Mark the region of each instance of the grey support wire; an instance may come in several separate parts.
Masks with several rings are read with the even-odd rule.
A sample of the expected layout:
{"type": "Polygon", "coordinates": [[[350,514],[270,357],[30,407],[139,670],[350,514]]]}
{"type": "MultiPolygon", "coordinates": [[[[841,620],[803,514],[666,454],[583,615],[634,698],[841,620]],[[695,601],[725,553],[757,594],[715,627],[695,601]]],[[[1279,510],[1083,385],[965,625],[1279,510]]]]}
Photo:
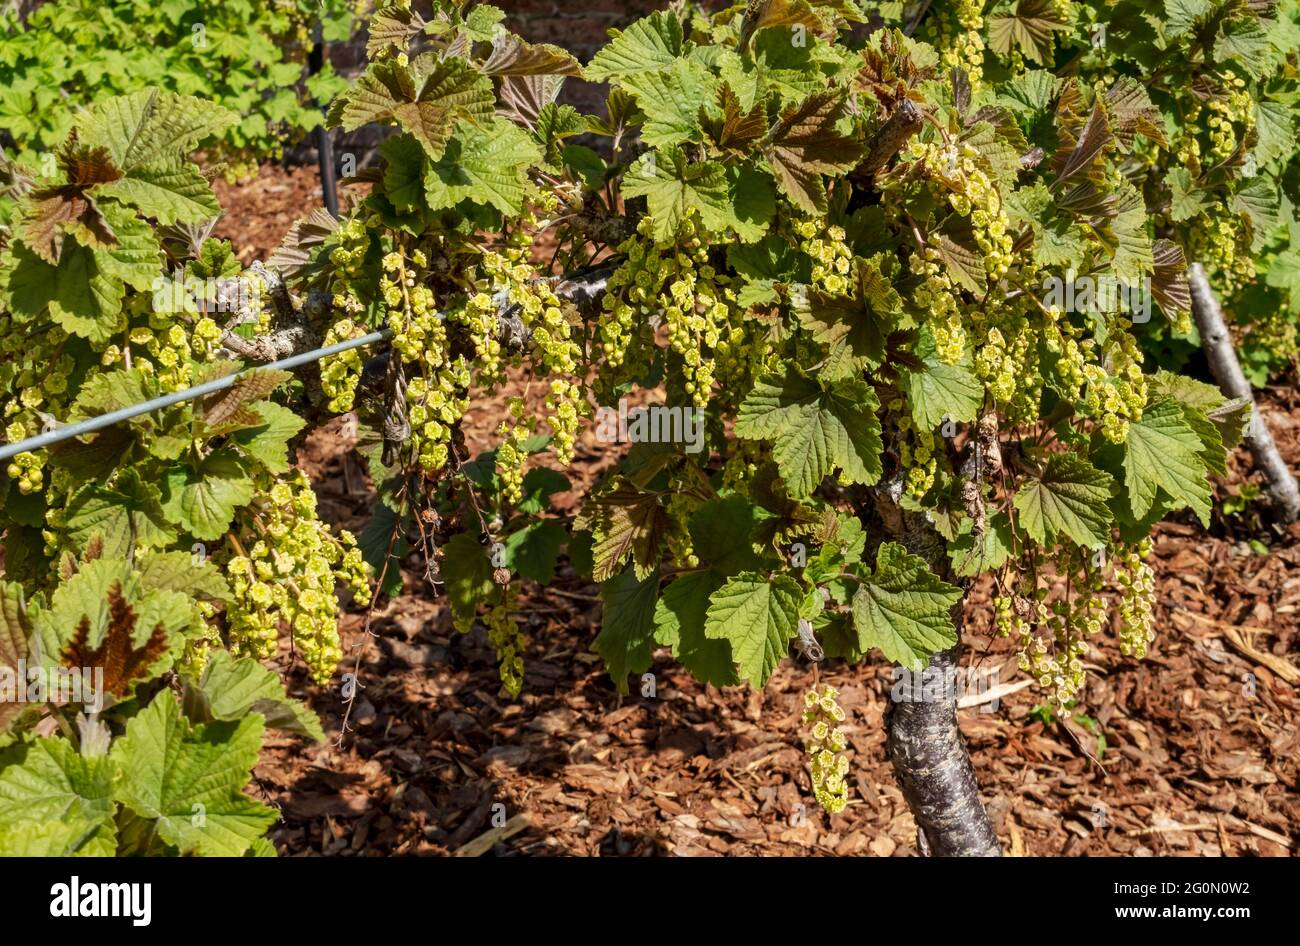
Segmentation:
{"type": "Polygon", "coordinates": [[[230,387],[241,377],[258,370],[289,370],[326,357],[386,339],[391,335],[391,330],[381,330],[353,339],[299,354],[265,365],[261,365],[193,387],[121,409],[73,424],[61,426],[34,437],[0,447],[0,462],[21,453],[38,450],[69,439],[100,430],[129,419],[192,399],[202,397],[230,387]]]}

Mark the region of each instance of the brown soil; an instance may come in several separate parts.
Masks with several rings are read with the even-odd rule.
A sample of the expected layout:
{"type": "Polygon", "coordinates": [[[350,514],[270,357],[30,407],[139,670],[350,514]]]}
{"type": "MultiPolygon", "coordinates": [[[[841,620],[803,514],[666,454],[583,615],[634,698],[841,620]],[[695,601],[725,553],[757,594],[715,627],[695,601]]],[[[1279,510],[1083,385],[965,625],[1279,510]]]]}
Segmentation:
{"type": "MultiPolygon", "coordinates": [[[[842,693],[852,757],[852,802],[842,814],[827,817],[812,801],[799,724],[799,703],[817,671],[801,658],[786,660],[764,691],[702,687],[661,652],[654,666],[656,695],[620,697],[590,646],[601,624],[597,588],[564,569],[551,589],[527,588],[521,618],[530,643],[523,695],[502,699],[492,651],[481,628],[459,636],[412,560],[403,594],[376,612],[372,638],[362,636],[362,614],[343,618],[345,643],[358,646],[360,691],[350,732],[339,742],[341,695],[310,686],[299,666],[287,670],[293,690],[323,715],[330,741],[311,747],[298,738],[273,736],[255,775],[258,792],[283,815],[272,836],[282,854],[446,854],[485,836],[503,816],[520,831],[482,848],[498,854],[915,854],[915,828],[885,757],[884,717],[891,685],[889,668],[879,659],[854,668],[833,660],[820,673],[842,693]]],[[[1290,855],[1300,840],[1300,703],[1297,699],[1300,596],[1300,526],[1287,533],[1251,528],[1250,514],[1216,522],[1212,535],[1189,520],[1160,525],[1153,562],[1157,572],[1157,640],[1145,662],[1121,657],[1110,634],[1092,651],[1087,692],[1072,720],[1045,723],[1033,712],[1040,699],[1032,686],[1003,697],[998,706],[962,710],[960,718],[983,794],[1006,852],[1039,855],[1290,855]],[[1244,540],[1262,535],[1272,548],[1258,555],[1244,540]]],[[[262,170],[253,187],[220,192],[229,214],[222,225],[244,260],[265,255],[311,198],[315,170],[262,170]]],[[[372,501],[361,466],[350,452],[348,422],[343,419],[312,435],[298,458],[318,484],[323,515],[355,530],[365,523],[372,501]]],[[[966,661],[1005,685],[1019,680],[1011,644],[978,632],[990,619],[986,587],[970,596],[966,661]]],[[[1292,389],[1271,389],[1263,405],[1293,469],[1300,468],[1300,396],[1292,389]]],[[[614,459],[588,432],[570,477],[589,483],[614,459]]],[[[478,404],[470,441],[485,447],[499,403],[478,404]]],[[[1251,465],[1239,450],[1228,484],[1239,484],[1251,465]]]]}

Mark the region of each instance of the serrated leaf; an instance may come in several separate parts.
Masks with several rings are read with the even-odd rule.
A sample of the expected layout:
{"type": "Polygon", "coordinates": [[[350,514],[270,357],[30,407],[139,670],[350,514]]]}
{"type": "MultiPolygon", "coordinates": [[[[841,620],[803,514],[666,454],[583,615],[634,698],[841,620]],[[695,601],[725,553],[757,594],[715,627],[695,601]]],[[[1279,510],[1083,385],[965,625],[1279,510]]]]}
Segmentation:
{"type": "Polygon", "coordinates": [[[1166,178],[1171,192],[1170,217],[1173,222],[1182,222],[1192,219],[1206,210],[1210,201],[1210,195],[1200,188],[1191,174],[1186,168],[1172,168],[1166,178]]]}
{"type": "Polygon", "coordinates": [[[723,84],[717,91],[716,104],[721,116],[713,117],[706,108],[701,110],[699,121],[704,132],[718,149],[745,156],[768,132],[766,110],[762,102],[755,103],[749,111],[744,110],[736,93],[729,84],[723,84]]]}
{"type": "Polygon", "coordinates": [[[68,536],[78,548],[85,548],[95,535],[101,543],[101,554],[109,558],[125,558],[137,548],[161,547],[176,541],[177,532],[166,520],[161,505],[161,495],[157,486],[145,482],[132,470],[123,471],[114,489],[90,483],[84,485],[68,498],[66,509],[66,527],[68,536]]]}
{"type": "Polygon", "coordinates": [[[1255,126],[1259,136],[1253,152],[1258,166],[1263,167],[1271,163],[1274,159],[1290,153],[1295,145],[1294,123],[1292,107],[1282,102],[1264,100],[1255,102],[1255,126]]]}
{"type": "MultiPolygon", "coordinates": [[[[26,824],[53,824],[59,826],[58,838],[42,852],[54,856],[75,854],[105,856],[115,853],[116,830],[113,821],[113,783],[116,770],[107,756],[86,757],[79,754],[71,742],[61,739],[40,738],[28,748],[21,762],[0,769],[0,825],[7,829],[26,824]]],[[[20,852],[0,835],[0,850],[12,857],[20,852]]]]}
{"type": "Polygon", "coordinates": [[[920,427],[931,431],[946,421],[969,422],[974,420],[984,400],[984,386],[973,372],[973,359],[968,351],[963,351],[961,360],[957,364],[949,365],[934,355],[932,343],[929,351],[922,354],[923,369],[899,368],[900,383],[907,396],[909,409],[920,427]]]}
{"type": "Polygon", "coordinates": [[[584,70],[588,79],[598,82],[620,79],[642,72],[666,68],[682,54],[684,37],[681,22],[672,11],[658,11],[636,22],[625,31],[610,30],[611,42],[601,49],[584,70]]]}
{"type": "Polygon", "coordinates": [[[739,675],[756,687],[762,687],[789,649],[789,642],[796,634],[802,596],[798,584],[788,576],[774,576],[769,579],[752,572],[743,572],[730,578],[712,596],[706,615],[704,633],[707,638],[728,641],[739,675]]]}
{"type": "Polygon", "coordinates": [[[961,532],[949,546],[949,552],[953,573],[960,577],[972,577],[1000,569],[1009,559],[1015,545],[1008,516],[1003,512],[999,511],[988,517],[984,531],[977,540],[972,533],[974,522],[968,518],[964,520],[961,532]]]}
{"type": "Polygon", "coordinates": [[[847,294],[832,294],[815,287],[792,294],[792,309],[801,324],[812,333],[814,340],[826,347],[826,364],[820,375],[828,380],[836,380],[858,374],[865,367],[878,368],[885,357],[886,337],[891,326],[890,318],[901,306],[901,298],[880,270],[879,261],[857,258],[851,273],[846,277],[849,282],[847,294]]]}
{"type": "Polygon", "coordinates": [[[207,457],[197,469],[179,468],[168,473],[163,482],[163,509],[169,521],[182,526],[196,538],[203,541],[213,541],[221,538],[227,530],[237,510],[251,502],[254,491],[253,483],[243,462],[230,448],[224,448],[207,457]]]}
{"type": "Polygon", "coordinates": [[[537,75],[582,77],[583,73],[581,65],[570,53],[560,47],[548,44],[533,45],[516,36],[502,33],[494,38],[492,52],[480,68],[484,74],[492,76],[533,76],[537,75]]]}
{"type": "Polygon", "coordinates": [[[173,158],[135,166],[124,178],[96,187],[94,193],[98,196],[111,197],[134,208],[142,215],[156,219],[160,225],[202,222],[221,214],[221,208],[210,186],[197,166],[185,159],[173,158]]]}
{"type": "Polygon", "coordinates": [[[700,681],[718,686],[736,685],[738,681],[729,641],[711,639],[705,636],[705,623],[711,596],[724,584],[725,578],[711,570],[682,574],[664,589],[656,605],[654,617],[656,643],[670,648],[673,657],[700,681]]]}
{"type": "MultiPolygon", "coordinates": [[[[19,663],[27,658],[33,633],[33,628],[25,606],[22,586],[16,583],[0,581],[0,667],[13,673],[13,679],[17,682],[19,663]]],[[[4,733],[13,719],[20,715],[25,708],[23,704],[13,700],[0,700],[0,734],[4,733]]]]}
{"type": "Polygon", "coordinates": [[[230,589],[221,571],[205,558],[201,558],[190,551],[154,552],[136,561],[140,586],[145,590],[182,592],[194,598],[223,601],[230,599],[230,589]]]}
{"type": "Polygon", "coordinates": [[[1074,454],[1053,454],[1039,475],[1029,477],[1018,490],[1014,498],[1014,506],[1018,513],[1018,524],[1040,545],[1050,548],[1058,534],[1064,534],[1081,547],[1092,548],[1106,545],[1109,539],[1112,520],[1108,505],[1114,483],[1110,475],[1096,468],[1084,458],[1074,454]]]}
{"type": "Polygon", "coordinates": [[[1053,45],[1052,32],[1068,29],[1048,0],[1017,0],[1006,13],[990,16],[988,20],[988,35],[990,47],[1001,56],[1009,56],[1016,47],[1030,60],[1040,65],[1050,65],[1053,45]]]}
{"type": "Polygon", "coordinates": [[[1189,312],[1191,304],[1190,291],[1187,279],[1187,268],[1182,249],[1169,240],[1156,240],[1152,248],[1153,271],[1151,285],[1152,295],[1162,311],[1171,317],[1178,312],[1189,312]]]}
{"type": "Polygon", "coordinates": [[[288,697],[278,676],[250,657],[237,658],[222,650],[216,650],[209,657],[198,685],[187,684],[186,705],[195,700],[203,707],[205,720],[238,721],[253,713],[261,714],[267,726],[301,734],[317,742],[324,740],[324,734],[317,716],[303,704],[288,697]]]}
{"type": "Polygon", "coordinates": [[[528,133],[502,118],[494,118],[482,128],[462,121],[440,160],[428,165],[425,172],[425,195],[431,209],[436,210],[454,207],[464,200],[491,206],[508,217],[517,214],[522,210],[527,170],[542,159],[541,151],[528,133]]]}
{"type": "Polygon", "coordinates": [[[633,164],[624,175],[622,190],[625,197],[646,197],[656,239],[667,241],[673,237],[682,223],[694,212],[698,213],[705,227],[711,230],[724,230],[732,216],[727,175],[722,165],[715,162],[690,163],[681,149],[671,148],[657,156],[652,153],[645,154],[633,164]]]}
{"type": "Polygon", "coordinates": [[[214,102],[192,96],[145,89],[138,92],[99,101],[92,105],[77,119],[82,141],[88,146],[106,148],[117,166],[128,173],[143,165],[173,159],[187,153],[203,140],[220,134],[239,120],[237,114],[214,102]]]}
{"type": "Polygon", "coordinates": [[[1252,241],[1251,250],[1256,253],[1267,243],[1272,233],[1280,227],[1282,220],[1278,185],[1262,174],[1249,180],[1234,194],[1229,203],[1232,209],[1247,216],[1251,224],[1252,241]]]}
{"type": "Polygon", "coordinates": [[[277,820],[276,812],[241,793],[257,760],[265,725],[256,713],[238,721],[191,727],[183,717],[172,694],[164,689],[147,708],[127,723],[126,734],[113,745],[112,756],[123,775],[115,793],[118,799],[140,817],[154,822],[158,835],[184,852],[194,852],[207,856],[240,856],[277,820]]]}
{"type": "Polygon", "coordinates": [[[126,696],[135,681],[148,676],[170,648],[168,625],[188,624],[189,617],[183,595],[166,591],[143,599],[138,611],[126,598],[121,584],[115,583],[108,588],[104,604],[107,609],[107,621],[101,633],[88,614],[82,617],[72,638],[60,651],[60,659],[67,667],[103,669],[103,690],[117,697],[126,696]],[[152,620],[161,615],[156,605],[163,601],[171,616],[168,622],[152,620]],[[183,618],[175,616],[185,611],[183,618]]]}
{"type": "Polygon", "coordinates": [[[230,437],[244,455],[256,461],[273,474],[286,473],[291,467],[288,458],[288,444],[307,423],[287,408],[270,401],[260,401],[249,406],[261,420],[255,425],[233,432],[230,437]]]}
{"type": "Polygon", "coordinates": [[[688,142],[699,142],[703,136],[699,115],[700,110],[715,94],[713,77],[702,65],[685,59],[678,59],[668,69],[644,72],[624,78],[623,87],[633,95],[645,118],[640,136],[653,148],[664,148],[688,142]]]}
{"type": "Polygon", "coordinates": [[[567,533],[562,524],[555,519],[544,519],[532,523],[507,537],[504,544],[505,550],[506,567],[523,577],[532,579],[543,585],[549,584],[553,579],[560,550],[567,538],[567,533]]]}
{"type": "Polygon", "coordinates": [[[258,369],[243,373],[227,388],[207,396],[202,403],[202,420],[208,427],[218,427],[225,423],[241,409],[267,397],[279,386],[292,378],[292,374],[286,370],[258,369]]]}
{"type": "Polygon", "coordinates": [[[488,600],[494,593],[496,587],[492,579],[493,568],[484,547],[470,533],[458,533],[444,545],[440,568],[440,573],[445,584],[456,630],[466,634],[471,628],[479,603],[488,600]]]}
{"type": "Polygon", "coordinates": [[[620,479],[610,491],[593,496],[589,501],[592,512],[594,579],[602,583],[618,573],[628,555],[632,555],[637,576],[642,577],[658,567],[662,554],[662,545],[669,527],[669,518],[656,493],[640,491],[631,481],[620,479]]]}
{"type": "Polygon", "coordinates": [[[962,598],[961,590],[941,580],[930,571],[924,560],[895,543],[885,543],[880,546],[874,573],[860,584],[852,599],[852,612],[860,651],[865,652],[877,647],[891,661],[912,670],[924,669],[932,655],[954,646],[958,638],[951,611],[962,598]]]}
{"type": "Polygon", "coordinates": [[[603,582],[601,588],[603,607],[601,629],[593,645],[605,661],[609,673],[620,693],[628,693],[627,677],[631,674],[639,674],[648,669],[652,661],[651,651],[654,640],[654,617],[659,585],[659,573],[657,567],[640,579],[630,567],[618,575],[603,582]]]}
{"type": "Polygon", "coordinates": [[[1186,423],[1181,404],[1167,397],[1147,406],[1141,421],[1130,422],[1124,455],[1125,484],[1134,518],[1142,519],[1156,501],[1157,489],[1163,489],[1177,504],[1190,506],[1207,525],[1210,509],[1210,488],[1204,463],[1199,456],[1202,445],[1197,433],[1186,423]]]}
{"type": "Polygon", "coordinates": [[[841,174],[852,169],[862,159],[863,149],[861,143],[836,129],[845,109],[844,97],[829,91],[810,95],[800,104],[786,109],[768,137],[765,154],[782,191],[806,213],[826,214],[828,204],[822,174],[841,174]]]}
{"type": "Polygon", "coordinates": [[[881,476],[881,430],[876,412],[880,406],[872,388],[860,381],[842,381],[828,390],[807,377],[792,372],[778,383],[758,382],[740,407],[734,429],[737,436],[747,439],[775,440],[773,456],[793,497],[806,497],[836,468],[841,469],[849,482],[872,484],[881,476]]]}

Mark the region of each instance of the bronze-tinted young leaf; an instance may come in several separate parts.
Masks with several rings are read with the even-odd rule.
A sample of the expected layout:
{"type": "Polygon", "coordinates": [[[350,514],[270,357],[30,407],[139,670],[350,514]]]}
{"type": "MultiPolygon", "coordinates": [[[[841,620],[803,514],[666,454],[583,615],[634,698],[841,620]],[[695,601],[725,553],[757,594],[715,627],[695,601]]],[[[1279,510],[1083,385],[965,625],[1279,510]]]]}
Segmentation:
{"type": "Polygon", "coordinates": [[[1166,314],[1190,311],[1191,301],[1187,275],[1187,266],[1181,246],[1167,240],[1157,240],[1153,245],[1152,253],[1154,266],[1151,287],[1151,292],[1157,303],[1166,314]]]}
{"type": "MultiPolygon", "coordinates": [[[[1076,135],[1070,124],[1062,120],[1059,124],[1060,143],[1052,162],[1052,167],[1057,176],[1051,187],[1056,190],[1081,178],[1093,179],[1101,173],[1101,158],[1115,140],[1101,98],[1095,102],[1087,121],[1076,135]]],[[[1058,116],[1062,117],[1062,109],[1058,109],[1058,116]]]]}
{"type": "Polygon", "coordinates": [[[656,493],[640,490],[630,482],[620,478],[611,490],[590,500],[594,536],[593,559],[594,565],[593,578],[602,583],[617,574],[628,554],[632,555],[638,578],[644,578],[658,566],[662,553],[662,544],[671,522],[656,493]]]}
{"type": "Polygon", "coordinates": [[[291,226],[280,244],[272,253],[267,262],[267,267],[277,271],[287,278],[300,274],[310,261],[312,252],[322,246],[327,238],[338,226],[338,221],[323,208],[317,208],[308,215],[295,221],[291,226]]]}
{"type": "Polygon", "coordinates": [[[907,46],[907,39],[899,29],[878,31],[873,37],[879,36],[879,48],[870,45],[862,51],[863,65],[855,78],[855,83],[870,93],[880,104],[882,112],[892,114],[902,99],[916,94],[912,90],[923,81],[935,75],[931,66],[918,66],[913,60],[907,46]]]}
{"type": "MultiPolygon", "coordinates": [[[[29,653],[29,642],[32,637],[32,627],[24,605],[22,588],[19,584],[0,581],[0,667],[17,674],[20,662],[26,659],[29,653]]],[[[10,722],[22,712],[25,704],[12,700],[0,700],[0,733],[4,732],[10,722]]]]}
{"type": "Polygon", "coordinates": [[[794,203],[809,213],[825,214],[827,207],[826,191],[821,175],[843,173],[853,168],[863,155],[863,144],[837,130],[836,126],[845,111],[844,97],[834,92],[826,91],[809,96],[803,103],[786,109],[767,137],[766,156],[781,188],[794,203]]]}
{"type": "MultiPolygon", "coordinates": [[[[210,427],[221,425],[231,419],[241,408],[266,398],[280,385],[292,377],[290,372],[264,369],[246,373],[236,380],[231,387],[208,396],[203,403],[203,423],[210,427]]],[[[261,419],[254,419],[253,424],[259,423],[261,419]]]]}
{"type": "Polygon", "coordinates": [[[508,75],[502,77],[499,90],[497,114],[523,127],[535,128],[540,114],[545,106],[556,101],[565,81],[563,76],[551,75],[508,75]]]}
{"type": "Polygon", "coordinates": [[[137,618],[136,611],[123,595],[121,585],[115,582],[108,590],[108,623],[102,640],[97,647],[89,647],[90,619],[85,616],[78,625],[74,636],[61,655],[64,666],[103,669],[105,691],[119,697],[124,696],[133,681],[147,674],[150,667],[169,649],[165,626],[159,622],[142,646],[136,647],[133,641],[137,618]]]}
{"type": "Polygon", "coordinates": [[[373,59],[390,48],[403,52],[407,50],[410,41],[424,31],[427,23],[420,14],[414,10],[393,6],[374,13],[367,25],[368,38],[366,48],[366,57],[373,59]]]}
{"type": "Polygon", "coordinates": [[[83,245],[98,249],[115,245],[118,239],[111,226],[87,192],[91,187],[120,179],[123,175],[105,148],[79,145],[75,130],[56,155],[56,161],[66,177],[66,183],[33,190],[23,205],[22,235],[24,242],[47,262],[57,265],[61,254],[63,233],[72,232],[83,245]]]}
{"type": "Polygon", "coordinates": [[[1162,117],[1159,110],[1152,102],[1145,86],[1129,76],[1121,76],[1106,93],[1107,106],[1115,136],[1126,150],[1131,149],[1136,135],[1141,134],[1162,145],[1167,146],[1162,117]]]}
{"type": "Polygon", "coordinates": [[[576,58],[560,47],[548,44],[531,44],[509,33],[501,33],[494,39],[492,52],[480,68],[484,74],[494,76],[556,75],[578,77],[582,76],[582,67],[576,58]]]}
{"type": "Polygon", "coordinates": [[[700,119],[704,132],[718,149],[742,155],[749,153],[755,144],[764,137],[768,130],[765,106],[760,102],[747,112],[743,111],[739,98],[729,85],[723,84],[717,92],[717,105],[721,112],[721,117],[709,113],[705,107],[700,110],[700,119]]]}
{"type": "Polygon", "coordinates": [[[1067,25],[1053,8],[1049,0],[1017,0],[1013,7],[1003,14],[991,16],[988,21],[989,44],[1000,56],[1009,56],[1016,46],[1027,58],[1040,65],[1048,65],[1051,61],[1053,41],[1051,32],[1066,29],[1067,25]]]}

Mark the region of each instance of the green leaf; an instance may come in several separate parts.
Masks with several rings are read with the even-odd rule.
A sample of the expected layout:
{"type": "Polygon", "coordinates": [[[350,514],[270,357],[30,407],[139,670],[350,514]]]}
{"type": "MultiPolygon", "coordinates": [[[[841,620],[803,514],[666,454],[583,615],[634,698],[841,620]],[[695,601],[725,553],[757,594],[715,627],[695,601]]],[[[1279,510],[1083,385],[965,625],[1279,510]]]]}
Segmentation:
{"type": "Polygon", "coordinates": [[[1190,506],[1207,526],[1210,510],[1210,489],[1204,461],[1199,456],[1202,446],[1201,439],[1186,421],[1181,404],[1165,397],[1147,406],[1141,421],[1130,423],[1124,456],[1125,485],[1134,517],[1141,520],[1155,503],[1157,489],[1163,489],[1177,504],[1190,506]]]}
{"type": "Polygon", "coordinates": [[[560,550],[567,538],[567,532],[559,521],[552,519],[544,519],[532,523],[507,537],[504,544],[506,567],[523,577],[529,578],[543,585],[549,584],[553,579],[560,550]]]}
{"type": "Polygon", "coordinates": [[[961,590],[941,580],[930,571],[924,560],[895,543],[883,543],[879,549],[874,573],[860,585],[853,598],[852,613],[861,652],[877,647],[889,660],[913,670],[924,669],[932,655],[956,645],[958,638],[951,611],[962,598],[961,590]]]}
{"type": "Polygon", "coordinates": [[[841,381],[827,389],[803,375],[792,372],[777,383],[757,382],[740,408],[734,428],[736,435],[745,439],[775,440],[773,455],[793,498],[805,498],[838,466],[849,482],[867,484],[877,483],[881,474],[881,429],[876,413],[880,406],[873,390],[862,381],[841,381]]]}
{"type": "Polygon", "coordinates": [[[752,547],[752,537],[759,518],[759,508],[744,498],[734,496],[705,502],[689,517],[688,528],[696,555],[723,579],[741,571],[758,569],[760,562],[752,547]]]}
{"type": "Polygon", "coordinates": [[[147,591],[166,591],[183,592],[198,599],[225,601],[231,597],[230,589],[221,571],[205,558],[200,557],[190,551],[172,551],[168,552],[155,552],[139,558],[135,562],[141,587],[147,591]]]}
{"type": "Polygon", "coordinates": [[[1231,198],[1230,208],[1247,216],[1252,226],[1251,250],[1256,253],[1267,243],[1271,234],[1281,226],[1280,192],[1277,184],[1262,175],[1249,179],[1231,198]]]}
{"type": "Polygon", "coordinates": [[[1257,164],[1261,167],[1268,165],[1276,158],[1289,154],[1295,146],[1294,122],[1292,107],[1280,102],[1264,100],[1255,102],[1255,124],[1258,134],[1258,138],[1254,151],[1257,164]]]}
{"type": "MultiPolygon", "coordinates": [[[[21,762],[7,766],[0,773],[0,830],[27,823],[60,825],[59,842],[50,845],[50,853],[113,856],[116,846],[116,830],[113,820],[113,787],[115,768],[107,756],[86,757],[79,754],[68,740],[41,738],[28,748],[21,762]]],[[[0,850],[11,857],[19,852],[5,844],[4,836],[0,833],[0,850]]]]}
{"type": "Polygon", "coordinates": [[[131,170],[127,176],[108,184],[99,185],[94,191],[96,195],[109,196],[131,206],[144,216],[154,218],[162,225],[201,222],[220,215],[221,208],[207,181],[197,166],[185,159],[174,158],[141,165],[131,170]]]}
{"type": "Polygon", "coordinates": [[[789,650],[789,641],[797,634],[801,596],[798,584],[788,576],[773,576],[770,580],[755,572],[743,572],[730,578],[713,594],[707,611],[704,631],[706,638],[728,641],[740,677],[761,688],[789,650]]]}
{"type": "Polygon", "coordinates": [[[1018,523],[1039,545],[1050,546],[1059,532],[1063,533],[1080,546],[1091,548],[1107,545],[1112,521],[1108,505],[1114,481],[1110,475],[1096,468],[1084,458],[1068,453],[1051,455],[1040,475],[1029,478],[1015,494],[1014,505],[1019,514],[1018,523]]]}
{"type": "Polygon", "coordinates": [[[632,93],[646,118],[640,135],[651,147],[660,148],[702,140],[703,132],[699,116],[700,109],[715,96],[714,78],[702,65],[685,59],[678,59],[666,70],[638,73],[623,80],[623,87],[632,93]]]}
{"type": "MultiPolygon", "coordinates": [[[[198,686],[187,686],[186,704],[195,703],[202,707],[204,720],[238,721],[253,713],[261,714],[267,726],[304,735],[319,743],[325,737],[317,716],[305,705],[288,697],[278,676],[250,657],[237,658],[222,650],[216,650],[210,655],[198,686]]],[[[187,715],[194,719],[195,714],[187,711],[187,715]]]]}
{"type": "Polygon", "coordinates": [[[93,536],[98,535],[102,541],[102,554],[109,558],[125,558],[136,548],[162,547],[175,541],[178,533],[167,521],[161,506],[161,493],[155,485],[144,482],[134,470],[125,470],[119,477],[116,489],[87,483],[67,500],[66,525],[68,536],[78,548],[85,548],[93,536]]]}
{"type": "Polygon", "coordinates": [[[458,533],[449,540],[443,548],[440,572],[446,586],[455,628],[465,634],[471,629],[479,602],[489,600],[497,588],[492,579],[493,569],[485,548],[469,533],[458,533]]]}
{"type": "Polygon", "coordinates": [[[220,134],[239,120],[237,114],[216,103],[199,98],[151,89],[145,89],[131,94],[102,100],[89,107],[78,121],[82,144],[107,149],[118,167],[127,172],[149,163],[176,158],[187,153],[203,140],[220,134]]]}
{"type": "Polygon", "coordinates": [[[611,79],[622,79],[642,72],[659,70],[669,67],[683,52],[683,32],[680,20],[672,11],[659,11],[638,21],[625,31],[611,30],[612,41],[601,50],[584,70],[587,78],[595,82],[605,82],[611,79]]]}
{"type": "Polygon", "coordinates": [[[208,456],[197,469],[177,468],[168,473],[163,482],[163,509],[169,521],[181,526],[199,540],[212,541],[223,538],[237,510],[251,503],[255,488],[243,462],[227,447],[208,456]]]}
{"type": "Polygon", "coordinates": [[[627,676],[647,671],[652,662],[655,608],[659,585],[659,571],[655,569],[639,580],[633,570],[629,568],[601,584],[603,610],[601,630],[594,643],[595,650],[602,656],[619,692],[628,693],[627,676]]]}
{"type": "Polygon", "coordinates": [[[209,856],[240,856],[277,821],[276,812],[241,793],[257,761],[265,725],[257,713],[236,722],[220,722],[193,727],[182,717],[174,696],[166,689],[155,697],[149,707],[127,723],[126,734],[113,745],[112,757],[123,775],[115,796],[140,817],[154,822],[159,837],[183,851],[209,856]]]}
{"type": "Polygon", "coordinates": [[[1170,170],[1166,179],[1170,187],[1171,193],[1170,218],[1175,222],[1182,222],[1192,219],[1206,210],[1209,205],[1210,195],[1198,187],[1190,172],[1186,168],[1178,167],[1170,170]]]}
{"type": "Polygon", "coordinates": [[[281,474],[289,471],[288,450],[289,441],[297,435],[305,425],[305,421],[289,409],[270,401],[261,401],[251,405],[262,421],[259,425],[232,432],[231,439],[245,456],[257,462],[270,473],[281,474]]]}
{"type": "Polygon", "coordinates": [[[989,17],[988,34],[990,47],[1001,56],[1009,56],[1016,47],[1030,60],[1040,65],[1050,65],[1053,45],[1051,32],[1066,29],[1066,25],[1047,0],[1018,0],[1008,13],[989,17]]]}
{"type": "Polygon", "coordinates": [[[947,420],[958,422],[973,422],[984,400],[984,387],[973,372],[973,360],[969,350],[963,351],[961,361],[951,366],[935,356],[932,336],[922,335],[929,343],[919,347],[916,353],[921,356],[923,367],[919,370],[899,367],[900,383],[906,395],[911,412],[920,427],[931,431],[947,420]]]}
{"type": "Polygon", "coordinates": [[[463,121],[446,148],[441,160],[427,165],[424,178],[425,194],[430,210],[450,209],[465,200],[493,207],[506,216],[517,215],[522,209],[527,169],[542,160],[541,150],[528,133],[504,119],[495,118],[482,129],[463,121]]]}
{"type": "Polygon", "coordinates": [[[630,167],[624,176],[622,191],[626,197],[646,196],[656,238],[667,242],[676,234],[681,224],[694,212],[698,212],[705,227],[711,230],[724,230],[734,217],[726,173],[722,165],[715,162],[690,162],[680,148],[671,148],[657,156],[653,152],[645,154],[630,167]]]}
{"type": "Polygon", "coordinates": [[[977,541],[972,534],[974,522],[969,518],[963,521],[961,531],[956,540],[948,546],[954,574],[960,577],[972,577],[999,569],[1009,560],[1014,546],[1009,519],[1005,512],[998,511],[989,517],[983,533],[977,541]]]}
{"type": "Polygon", "coordinates": [[[664,589],[655,609],[655,639],[657,643],[669,647],[674,658],[700,681],[718,686],[734,685],[739,682],[728,641],[707,639],[704,630],[711,595],[724,584],[724,579],[712,571],[682,574],[664,589]]]}

